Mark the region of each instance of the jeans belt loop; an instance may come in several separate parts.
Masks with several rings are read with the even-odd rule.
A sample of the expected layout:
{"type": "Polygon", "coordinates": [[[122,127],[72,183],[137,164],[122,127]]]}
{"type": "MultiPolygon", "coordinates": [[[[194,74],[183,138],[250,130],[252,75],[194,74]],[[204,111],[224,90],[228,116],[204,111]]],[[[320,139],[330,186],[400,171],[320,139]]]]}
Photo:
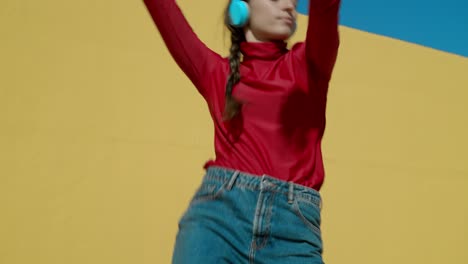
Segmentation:
{"type": "Polygon", "coordinates": [[[227,190],[231,190],[233,185],[239,174],[239,172],[237,169],[231,177],[230,182],[229,180],[228,184],[226,188],[227,190]]]}
{"type": "Polygon", "coordinates": [[[293,203],[294,197],[294,184],[293,182],[289,182],[288,200],[288,203],[291,204],[293,203]]]}

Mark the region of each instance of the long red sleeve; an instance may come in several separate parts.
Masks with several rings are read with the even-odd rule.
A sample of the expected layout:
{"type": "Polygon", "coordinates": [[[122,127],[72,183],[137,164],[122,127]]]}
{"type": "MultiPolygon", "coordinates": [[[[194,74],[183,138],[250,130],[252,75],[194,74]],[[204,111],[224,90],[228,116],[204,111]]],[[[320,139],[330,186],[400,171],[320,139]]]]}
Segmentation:
{"type": "Polygon", "coordinates": [[[309,64],[313,64],[315,69],[319,71],[321,75],[330,78],[336,61],[339,42],[338,25],[338,21],[340,0],[311,0],[310,3],[308,27],[306,41],[306,57],[309,64]]]}
{"type": "Polygon", "coordinates": [[[340,0],[310,0],[309,7],[308,25],[306,37],[304,44],[298,48],[296,56],[299,57],[299,64],[306,63],[309,69],[309,84],[312,85],[319,78],[327,81],[330,80],[334,66],[336,61],[339,44],[339,37],[338,28],[340,0]]]}
{"type": "Polygon", "coordinates": [[[207,85],[206,81],[210,78],[206,78],[213,69],[218,66],[217,63],[221,62],[222,58],[217,54],[208,48],[197,36],[192,29],[174,0],[143,0],[170,53],[179,66],[192,82],[204,97],[207,92],[207,85]]]}

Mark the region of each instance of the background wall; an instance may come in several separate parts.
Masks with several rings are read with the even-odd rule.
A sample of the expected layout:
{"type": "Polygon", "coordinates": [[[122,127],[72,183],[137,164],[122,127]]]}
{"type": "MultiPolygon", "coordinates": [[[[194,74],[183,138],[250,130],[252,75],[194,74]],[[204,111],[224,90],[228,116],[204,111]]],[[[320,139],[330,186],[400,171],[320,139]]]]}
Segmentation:
{"type": "MultiPolygon", "coordinates": [[[[212,125],[204,102],[170,57],[141,1],[23,1],[3,0],[0,10],[0,173],[0,264],[36,264],[169,263],[179,218],[203,175],[202,164],[213,156],[212,125]]],[[[468,61],[465,57],[341,26],[342,43],[329,94],[328,124],[323,144],[327,176],[322,192],[324,203],[323,216],[324,256],[326,263],[389,263],[468,263],[468,114],[468,61]]],[[[225,1],[196,1],[178,0],[179,4],[199,36],[215,51],[225,54],[230,43],[223,40],[222,11],[225,1]]],[[[291,43],[302,40],[305,34],[306,17],[301,15],[298,30],[291,43]]]]}

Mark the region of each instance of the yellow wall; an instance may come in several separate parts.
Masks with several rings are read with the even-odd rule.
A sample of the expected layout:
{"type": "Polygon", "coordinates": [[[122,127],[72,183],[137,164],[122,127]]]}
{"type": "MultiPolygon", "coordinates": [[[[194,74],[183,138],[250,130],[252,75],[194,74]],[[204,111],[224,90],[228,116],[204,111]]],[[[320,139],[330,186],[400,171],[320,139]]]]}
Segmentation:
{"type": "MultiPolygon", "coordinates": [[[[212,126],[205,103],[169,56],[144,6],[142,1],[23,1],[3,0],[0,12],[0,264],[97,264],[169,263],[179,218],[203,175],[202,164],[213,155],[212,126]]],[[[341,27],[342,45],[329,95],[328,124],[323,144],[327,177],[322,192],[324,200],[323,218],[324,260],[331,264],[468,263],[468,99],[468,62],[466,58],[341,27]]],[[[223,41],[222,10],[225,1],[178,1],[198,34],[211,48],[225,55],[229,43],[223,41]]],[[[298,31],[292,42],[303,39],[306,17],[301,17],[298,31]]]]}

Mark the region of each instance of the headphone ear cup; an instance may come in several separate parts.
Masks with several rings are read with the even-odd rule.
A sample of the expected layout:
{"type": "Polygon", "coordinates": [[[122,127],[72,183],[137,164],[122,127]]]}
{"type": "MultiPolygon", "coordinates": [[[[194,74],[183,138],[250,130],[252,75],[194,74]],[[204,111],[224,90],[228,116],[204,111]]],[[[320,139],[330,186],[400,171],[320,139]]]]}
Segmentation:
{"type": "Polygon", "coordinates": [[[230,5],[229,8],[229,14],[231,25],[235,27],[242,27],[246,25],[248,21],[249,15],[249,9],[248,5],[245,1],[239,0],[233,0],[230,5]]]}

